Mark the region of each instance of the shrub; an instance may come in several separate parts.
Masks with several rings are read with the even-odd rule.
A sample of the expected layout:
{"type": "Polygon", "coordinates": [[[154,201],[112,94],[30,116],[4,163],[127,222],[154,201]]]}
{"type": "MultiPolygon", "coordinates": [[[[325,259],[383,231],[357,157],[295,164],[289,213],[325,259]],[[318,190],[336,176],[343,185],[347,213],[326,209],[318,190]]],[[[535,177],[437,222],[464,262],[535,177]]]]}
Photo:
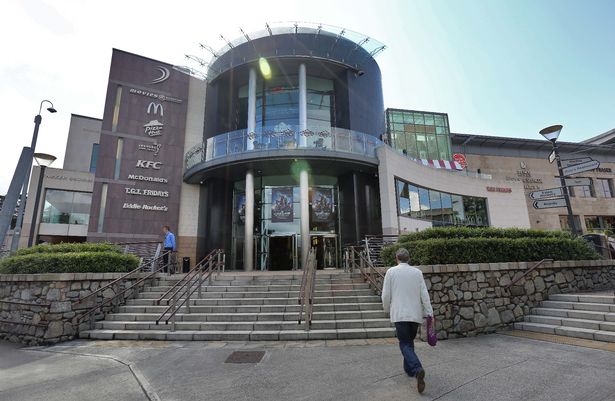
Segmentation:
{"type": "Polygon", "coordinates": [[[0,261],[0,273],[9,274],[59,273],[88,272],[127,272],[136,268],[139,263],[139,259],[133,255],[124,254],[114,251],[94,251],[92,252],[68,252],[64,253],[54,252],[38,252],[22,255],[16,255],[0,261]]]}
{"type": "Polygon", "coordinates": [[[441,264],[538,261],[547,258],[558,260],[591,260],[601,258],[582,238],[572,238],[569,234],[552,231],[501,229],[472,229],[463,228],[457,229],[443,229],[437,228],[425,234],[421,232],[402,236],[399,242],[384,248],[380,256],[386,265],[395,265],[395,252],[401,247],[408,249],[410,256],[410,262],[415,265],[426,265],[441,264]],[[459,231],[459,235],[455,237],[455,231],[459,231]],[[525,232],[528,236],[521,236],[525,232]]]}
{"type": "Polygon", "coordinates": [[[61,244],[45,245],[39,245],[28,248],[20,249],[14,254],[18,256],[40,253],[62,253],[85,252],[110,252],[121,253],[121,249],[117,246],[113,244],[103,243],[59,243],[61,244]]]}
{"type": "Polygon", "coordinates": [[[400,236],[399,242],[405,242],[419,240],[425,240],[435,238],[451,239],[454,238],[565,238],[569,239],[573,238],[571,234],[567,232],[558,230],[545,230],[529,229],[507,228],[506,229],[489,227],[474,228],[464,227],[440,227],[436,228],[432,228],[421,231],[400,236]]]}

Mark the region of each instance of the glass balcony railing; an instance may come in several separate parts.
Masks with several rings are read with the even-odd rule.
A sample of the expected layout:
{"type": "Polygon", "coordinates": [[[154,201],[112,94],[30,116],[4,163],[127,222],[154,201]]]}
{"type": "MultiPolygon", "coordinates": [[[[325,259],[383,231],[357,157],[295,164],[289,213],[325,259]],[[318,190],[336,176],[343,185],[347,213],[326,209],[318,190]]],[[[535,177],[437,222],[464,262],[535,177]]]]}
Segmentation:
{"type": "Polygon", "coordinates": [[[186,153],[185,160],[186,170],[203,161],[209,161],[234,155],[261,151],[307,149],[326,152],[333,151],[349,153],[376,158],[375,150],[384,143],[377,138],[361,132],[335,127],[310,127],[305,130],[299,130],[298,126],[285,125],[281,128],[278,126],[274,128],[261,127],[254,132],[249,133],[244,129],[229,132],[210,138],[204,143],[195,146],[186,153]]]}

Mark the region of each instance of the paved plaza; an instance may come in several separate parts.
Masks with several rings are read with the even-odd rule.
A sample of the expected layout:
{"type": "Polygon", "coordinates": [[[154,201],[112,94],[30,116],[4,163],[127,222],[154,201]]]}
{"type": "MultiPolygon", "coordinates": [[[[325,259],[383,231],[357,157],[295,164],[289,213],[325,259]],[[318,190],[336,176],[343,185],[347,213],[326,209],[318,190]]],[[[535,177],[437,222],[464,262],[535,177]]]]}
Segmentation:
{"type": "Polygon", "coordinates": [[[415,380],[403,374],[400,355],[394,339],[261,343],[183,342],[77,341],[51,347],[23,348],[7,343],[0,343],[0,401],[121,400],[364,400],[440,400],[444,401],[483,400],[567,400],[602,401],[615,400],[615,351],[610,347],[596,349],[499,334],[443,341],[433,348],[420,341],[416,346],[427,372],[427,388],[423,396],[416,393],[415,380]],[[265,351],[259,363],[226,363],[228,357],[235,351],[265,351]]]}

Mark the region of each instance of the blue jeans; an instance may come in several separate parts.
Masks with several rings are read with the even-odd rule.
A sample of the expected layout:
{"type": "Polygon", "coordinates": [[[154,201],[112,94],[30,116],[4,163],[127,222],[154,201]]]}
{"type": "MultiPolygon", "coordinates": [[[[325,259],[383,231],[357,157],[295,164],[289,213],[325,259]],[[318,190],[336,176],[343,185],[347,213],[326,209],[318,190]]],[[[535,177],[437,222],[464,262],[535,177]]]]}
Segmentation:
{"type": "Polygon", "coordinates": [[[413,342],[416,336],[419,325],[419,323],[413,322],[395,322],[396,334],[399,342],[399,346],[404,359],[403,364],[404,371],[410,376],[415,376],[419,371],[423,369],[421,364],[414,350],[414,344],[413,342]]]}

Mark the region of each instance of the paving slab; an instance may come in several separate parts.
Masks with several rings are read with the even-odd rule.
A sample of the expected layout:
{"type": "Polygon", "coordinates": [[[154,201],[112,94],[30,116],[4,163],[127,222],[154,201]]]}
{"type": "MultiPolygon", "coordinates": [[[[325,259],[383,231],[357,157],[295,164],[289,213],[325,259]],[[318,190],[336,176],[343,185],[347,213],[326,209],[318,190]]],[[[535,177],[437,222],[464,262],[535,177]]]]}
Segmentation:
{"type": "MultiPolygon", "coordinates": [[[[265,342],[173,341],[101,341],[81,340],[45,348],[21,349],[0,343],[0,400],[142,400],[147,399],[127,366],[105,358],[112,357],[129,364],[150,385],[153,392],[160,400],[312,400],[370,401],[375,400],[430,400],[457,401],[516,400],[549,401],[585,400],[606,401],[615,399],[615,352],[498,334],[442,341],[435,348],[418,341],[415,346],[426,370],[427,390],[423,395],[416,394],[415,381],[404,373],[398,347],[394,339],[365,340],[273,341],[265,342]],[[234,351],[264,351],[263,358],[257,363],[224,363],[234,351]]],[[[567,340],[587,344],[596,342],[563,337],[567,340]]]]}

